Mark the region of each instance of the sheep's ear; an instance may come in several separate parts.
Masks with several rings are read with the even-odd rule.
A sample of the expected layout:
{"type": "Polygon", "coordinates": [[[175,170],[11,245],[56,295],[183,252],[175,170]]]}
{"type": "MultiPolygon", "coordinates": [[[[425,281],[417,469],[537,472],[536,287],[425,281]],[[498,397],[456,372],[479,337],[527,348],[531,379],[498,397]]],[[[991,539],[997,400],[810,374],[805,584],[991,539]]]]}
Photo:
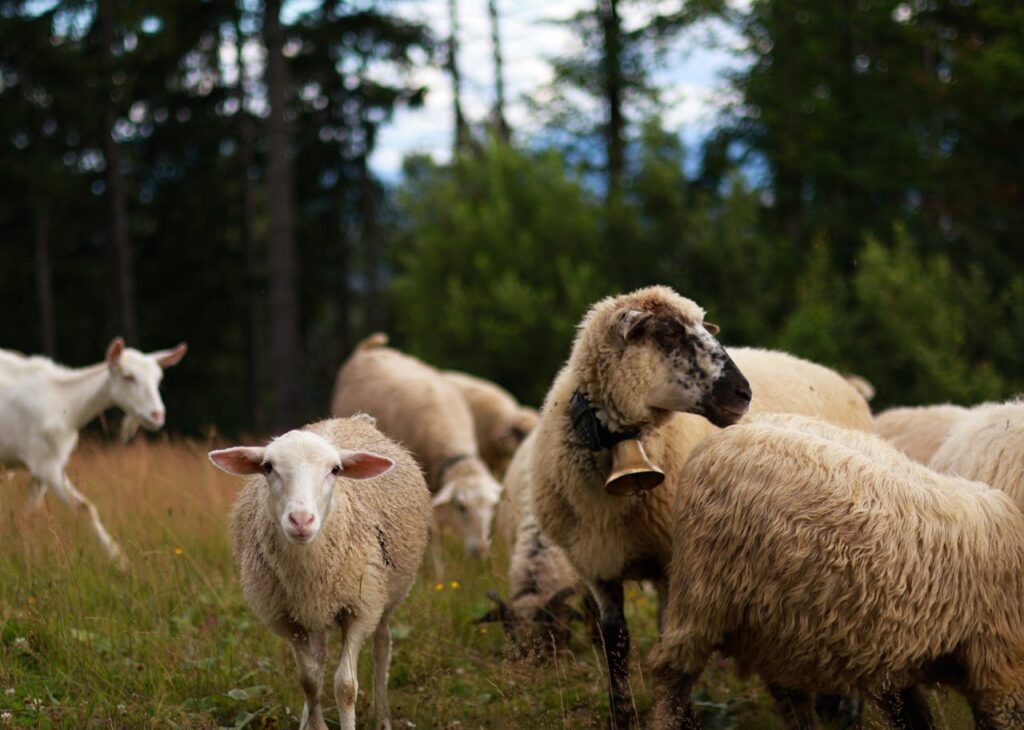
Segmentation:
{"type": "Polygon", "coordinates": [[[261,447],[234,447],[209,452],[208,456],[212,463],[227,473],[238,475],[249,475],[261,472],[265,449],[261,447]]]}
{"type": "Polygon", "coordinates": [[[449,481],[444,484],[432,500],[432,507],[438,507],[448,503],[455,497],[455,481],[449,481]]]}
{"type": "Polygon", "coordinates": [[[632,309],[621,312],[618,318],[617,325],[618,332],[624,341],[629,342],[640,334],[643,330],[644,324],[653,317],[652,313],[640,310],[632,309]]]}
{"type": "Polygon", "coordinates": [[[394,465],[394,461],[386,457],[367,452],[360,452],[344,450],[338,450],[342,468],[342,476],[353,479],[366,479],[376,477],[390,470],[394,465]]]}
{"type": "Polygon", "coordinates": [[[511,621],[512,613],[506,602],[502,600],[498,594],[493,590],[489,590],[486,594],[495,605],[493,609],[472,621],[473,624],[494,623],[500,622],[508,628],[508,625],[511,621]]]}
{"type": "Polygon", "coordinates": [[[119,367],[120,363],[120,359],[126,347],[125,341],[121,336],[117,336],[112,340],[108,346],[105,359],[108,366],[112,369],[119,367]]]}
{"type": "Polygon", "coordinates": [[[720,327],[717,325],[706,321],[702,323],[704,327],[712,336],[718,335],[720,331],[720,327]]]}
{"type": "Polygon", "coordinates": [[[178,364],[187,352],[187,343],[182,342],[172,349],[157,351],[149,354],[153,357],[160,366],[165,369],[174,365],[178,364]]]}

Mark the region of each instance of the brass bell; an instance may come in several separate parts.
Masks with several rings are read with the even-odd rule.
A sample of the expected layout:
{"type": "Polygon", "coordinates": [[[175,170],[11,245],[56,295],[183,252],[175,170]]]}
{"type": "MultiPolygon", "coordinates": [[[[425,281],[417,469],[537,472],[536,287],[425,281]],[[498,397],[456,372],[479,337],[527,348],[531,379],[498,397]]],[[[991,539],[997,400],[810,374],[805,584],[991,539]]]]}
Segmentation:
{"type": "Polygon", "coordinates": [[[612,470],[605,483],[606,491],[610,494],[621,496],[633,494],[651,489],[661,484],[665,478],[662,470],[650,462],[639,439],[625,439],[614,444],[612,448],[612,470]]]}

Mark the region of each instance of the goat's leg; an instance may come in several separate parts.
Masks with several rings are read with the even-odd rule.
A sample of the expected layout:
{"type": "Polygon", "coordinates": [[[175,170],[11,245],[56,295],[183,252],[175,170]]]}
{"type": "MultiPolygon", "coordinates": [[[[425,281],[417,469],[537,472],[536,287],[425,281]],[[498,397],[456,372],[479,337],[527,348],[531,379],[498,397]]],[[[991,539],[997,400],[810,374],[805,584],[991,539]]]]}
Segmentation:
{"type": "Polygon", "coordinates": [[[377,626],[379,617],[373,617],[372,621],[364,617],[349,616],[343,626],[344,635],[340,660],[334,679],[334,692],[339,711],[339,717],[341,730],[356,730],[355,707],[358,691],[358,682],[357,667],[359,653],[364,642],[374,631],[377,626]]]}
{"type": "Polygon", "coordinates": [[[23,511],[23,515],[26,519],[30,517],[41,508],[44,503],[45,497],[47,490],[47,483],[33,476],[30,494],[23,511]]]}
{"type": "Polygon", "coordinates": [[[610,716],[610,726],[616,730],[623,730],[639,724],[633,706],[628,676],[629,668],[630,637],[624,614],[624,597],[622,581],[598,581],[590,587],[600,609],[600,627],[604,651],[608,669],[608,684],[610,716]]]}
{"type": "Polygon", "coordinates": [[[62,470],[53,470],[37,476],[59,498],[68,506],[79,514],[88,516],[92,527],[106,553],[120,570],[126,570],[128,566],[128,559],[119,544],[107,531],[100,518],[95,505],[78,490],[62,470]]]}

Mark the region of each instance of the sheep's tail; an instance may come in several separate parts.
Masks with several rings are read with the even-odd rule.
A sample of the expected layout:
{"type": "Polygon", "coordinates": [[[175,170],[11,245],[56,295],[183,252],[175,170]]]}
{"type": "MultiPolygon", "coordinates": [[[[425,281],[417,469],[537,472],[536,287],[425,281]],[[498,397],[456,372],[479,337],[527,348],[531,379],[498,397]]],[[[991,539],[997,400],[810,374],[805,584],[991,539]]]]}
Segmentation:
{"type": "Polygon", "coordinates": [[[383,332],[376,332],[366,337],[357,344],[354,350],[356,352],[371,350],[387,346],[389,339],[387,334],[383,332]]]}

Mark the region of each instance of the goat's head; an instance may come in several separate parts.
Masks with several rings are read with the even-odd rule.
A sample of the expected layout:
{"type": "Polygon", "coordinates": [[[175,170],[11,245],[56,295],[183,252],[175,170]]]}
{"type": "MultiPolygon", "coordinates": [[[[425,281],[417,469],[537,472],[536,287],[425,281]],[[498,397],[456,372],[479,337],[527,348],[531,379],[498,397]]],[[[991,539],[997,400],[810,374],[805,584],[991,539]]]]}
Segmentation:
{"type": "Polygon", "coordinates": [[[187,350],[187,345],[182,343],[172,349],[146,353],[127,347],[123,338],[117,336],[107,348],[106,363],[110,373],[110,392],[114,403],[126,413],[122,436],[126,440],[133,434],[139,424],[150,430],[156,430],[164,426],[165,410],[159,389],[164,369],[180,362],[187,350]]]}
{"type": "Polygon", "coordinates": [[[236,447],[209,452],[209,458],[214,464],[226,472],[238,475],[262,474],[267,492],[266,504],[270,516],[290,542],[301,545],[313,542],[330,513],[339,478],[366,479],[380,475],[394,466],[391,459],[371,453],[339,449],[321,436],[307,431],[293,430],[279,437],[264,447],[236,447]]]}

